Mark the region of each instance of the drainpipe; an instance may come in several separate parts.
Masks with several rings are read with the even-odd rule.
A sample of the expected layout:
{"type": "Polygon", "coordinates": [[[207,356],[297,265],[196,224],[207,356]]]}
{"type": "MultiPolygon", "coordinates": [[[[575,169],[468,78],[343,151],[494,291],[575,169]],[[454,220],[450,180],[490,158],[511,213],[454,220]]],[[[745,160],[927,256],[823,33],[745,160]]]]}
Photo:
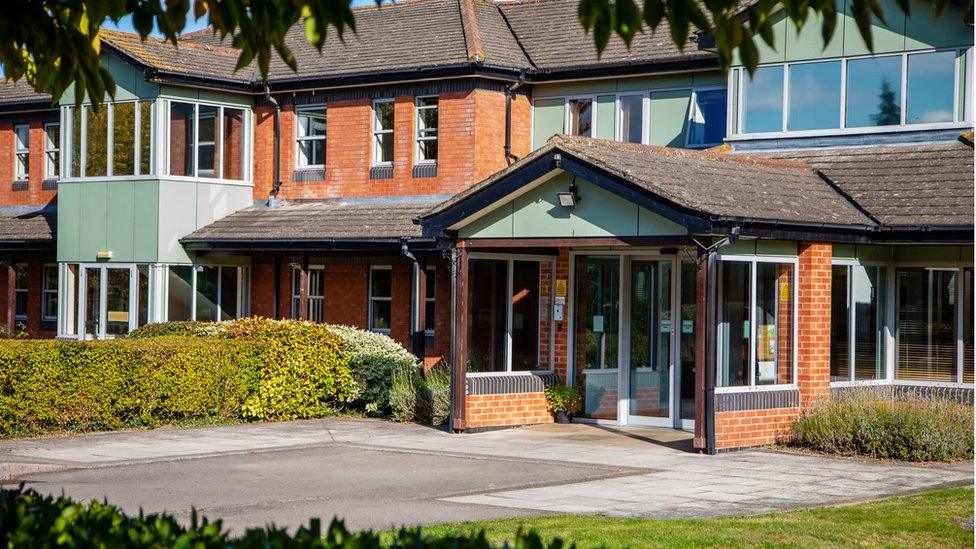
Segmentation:
{"type": "Polygon", "coordinates": [[[424,351],[422,335],[417,329],[417,320],[421,304],[417,300],[419,291],[418,280],[418,276],[422,276],[422,267],[419,261],[408,248],[408,242],[405,238],[401,240],[401,254],[412,262],[411,280],[410,315],[410,334],[412,351],[419,359],[423,360],[424,351]]]}
{"type": "Polygon", "coordinates": [[[506,160],[510,160],[518,161],[519,157],[512,154],[512,102],[513,92],[524,83],[524,75],[520,74],[518,80],[505,88],[505,134],[504,153],[506,160]]]}
{"type": "Polygon", "coordinates": [[[271,95],[269,87],[266,84],[265,89],[264,98],[274,106],[274,120],[273,131],[274,135],[273,148],[273,185],[269,194],[268,205],[271,209],[275,207],[276,197],[282,183],[280,176],[280,125],[281,111],[280,106],[276,99],[271,95]]]}

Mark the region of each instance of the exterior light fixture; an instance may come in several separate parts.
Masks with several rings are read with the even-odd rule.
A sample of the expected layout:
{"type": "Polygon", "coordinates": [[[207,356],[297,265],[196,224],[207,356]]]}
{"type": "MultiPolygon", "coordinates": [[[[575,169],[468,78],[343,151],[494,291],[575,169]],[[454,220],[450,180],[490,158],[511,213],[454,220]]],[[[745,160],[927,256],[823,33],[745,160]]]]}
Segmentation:
{"type": "Polygon", "coordinates": [[[580,199],[578,192],[578,188],[575,182],[575,177],[567,192],[558,192],[557,195],[558,201],[560,206],[567,209],[574,210],[577,206],[580,199]]]}

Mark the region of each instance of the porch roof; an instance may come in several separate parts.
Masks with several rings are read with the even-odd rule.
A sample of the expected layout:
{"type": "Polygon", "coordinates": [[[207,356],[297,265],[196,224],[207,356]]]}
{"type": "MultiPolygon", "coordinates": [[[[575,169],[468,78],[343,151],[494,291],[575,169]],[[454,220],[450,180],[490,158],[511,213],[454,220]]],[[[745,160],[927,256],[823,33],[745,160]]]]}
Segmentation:
{"type": "Polygon", "coordinates": [[[56,212],[46,210],[25,210],[20,208],[0,209],[0,250],[16,250],[21,251],[42,248],[46,249],[54,246],[56,231],[56,212]]]}
{"type": "Polygon", "coordinates": [[[181,241],[186,248],[198,250],[309,249],[325,250],[334,249],[361,249],[365,247],[399,247],[402,240],[415,241],[421,239],[421,229],[411,221],[420,213],[431,207],[438,198],[397,197],[393,198],[304,202],[284,202],[272,207],[262,205],[245,208],[222,218],[184,237],[181,241]]]}
{"type": "Polygon", "coordinates": [[[744,156],[712,151],[700,151],[643,145],[580,137],[556,135],[544,146],[518,162],[425,212],[420,218],[427,234],[432,234],[504,201],[510,193],[553,170],[561,168],[576,173],[576,163],[613,182],[622,189],[618,194],[654,201],[688,219],[696,220],[696,231],[706,231],[714,225],[731,223],[802,227],[873,229],[877,224],[834,188],[828,180],[807,164],[797,161],[744,156]],[[515,183],[520,171],[530,175],[515,183]]]}

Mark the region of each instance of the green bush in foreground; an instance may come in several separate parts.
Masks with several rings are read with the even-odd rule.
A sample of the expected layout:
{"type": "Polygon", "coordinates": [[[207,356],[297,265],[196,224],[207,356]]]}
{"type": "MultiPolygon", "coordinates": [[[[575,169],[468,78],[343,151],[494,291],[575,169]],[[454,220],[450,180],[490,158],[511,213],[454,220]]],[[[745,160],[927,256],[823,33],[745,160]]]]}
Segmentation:
{"type": "Polygon", "coordinates": [[[340,338],[343,348],[347,355],[353,375],[359,385],[359,391],[355,403],[367,413],[377,415],[390,415],[390,392],[395,371],[412,368],[418,363],[416,357],[387,335],[363,330],[348,326],[338,325],[328,325],[327,329],[340,338]]]}
{"type": "MultiPolygon", "coordinates": [[[[96,502],[81,504],[65,497],[44,496],[34,491],[21,488],[0,491],[0,546],[13,548],[65,546],[72,547],[133,547],[256,548],[279,547],[338,548],[418,548],[487,549],[501,546],[487,541],[484,534],[429,536],[419,528],[403,529],[391,536],[368,532],[349,532],[341,521],[334,520],[324,533],[319,519],[313,519],[308,526],[301,526],[293,535],[273,526],[246,530],[240,537],[230,537],[223,529],[220,521],[199,520],[194,512],[189,528],[182,526],[171,515],[161,514],[133,517],[125,515],[113,505],[96,502]]],[[[519,549],[559,549],[566,546],[559,538],[545,544],[535,533],[518,533],[512,546],[519,549]]]]}
{"type": "Polygon", "coordinates": [[[799,416],[793,423],[789,444],[818,451],[846,455],[863,455],[877,458],[913,461],[947,461],[972,459],[974,453],[973,426],[974,416],[972,407],[945,400],[894,399],[872,394],[855,394],[831,398],[822,402],[799,416]]]}

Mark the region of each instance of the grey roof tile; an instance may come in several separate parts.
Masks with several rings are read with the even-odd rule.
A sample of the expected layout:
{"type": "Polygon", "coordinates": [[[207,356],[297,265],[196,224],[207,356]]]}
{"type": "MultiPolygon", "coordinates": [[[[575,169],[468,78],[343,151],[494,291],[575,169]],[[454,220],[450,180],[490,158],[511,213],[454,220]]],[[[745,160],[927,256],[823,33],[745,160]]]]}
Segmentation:
{"type": "Polygon", "coordinates": [[[22,79],[16,82],[4,79],[0,80],[0,106],[19,104],[24,103],[51,102],[51,95],[46,93],[39,93],[35,91],[31,85],[27,83],[26,79],[22,79]]]}
{"type": "Polygon", "coordinates": [[[27,212],[17,211],[0,211],[0,243],[7,242],[53,242],[56,234],[56,212],[44,210],[27,212]]]}

